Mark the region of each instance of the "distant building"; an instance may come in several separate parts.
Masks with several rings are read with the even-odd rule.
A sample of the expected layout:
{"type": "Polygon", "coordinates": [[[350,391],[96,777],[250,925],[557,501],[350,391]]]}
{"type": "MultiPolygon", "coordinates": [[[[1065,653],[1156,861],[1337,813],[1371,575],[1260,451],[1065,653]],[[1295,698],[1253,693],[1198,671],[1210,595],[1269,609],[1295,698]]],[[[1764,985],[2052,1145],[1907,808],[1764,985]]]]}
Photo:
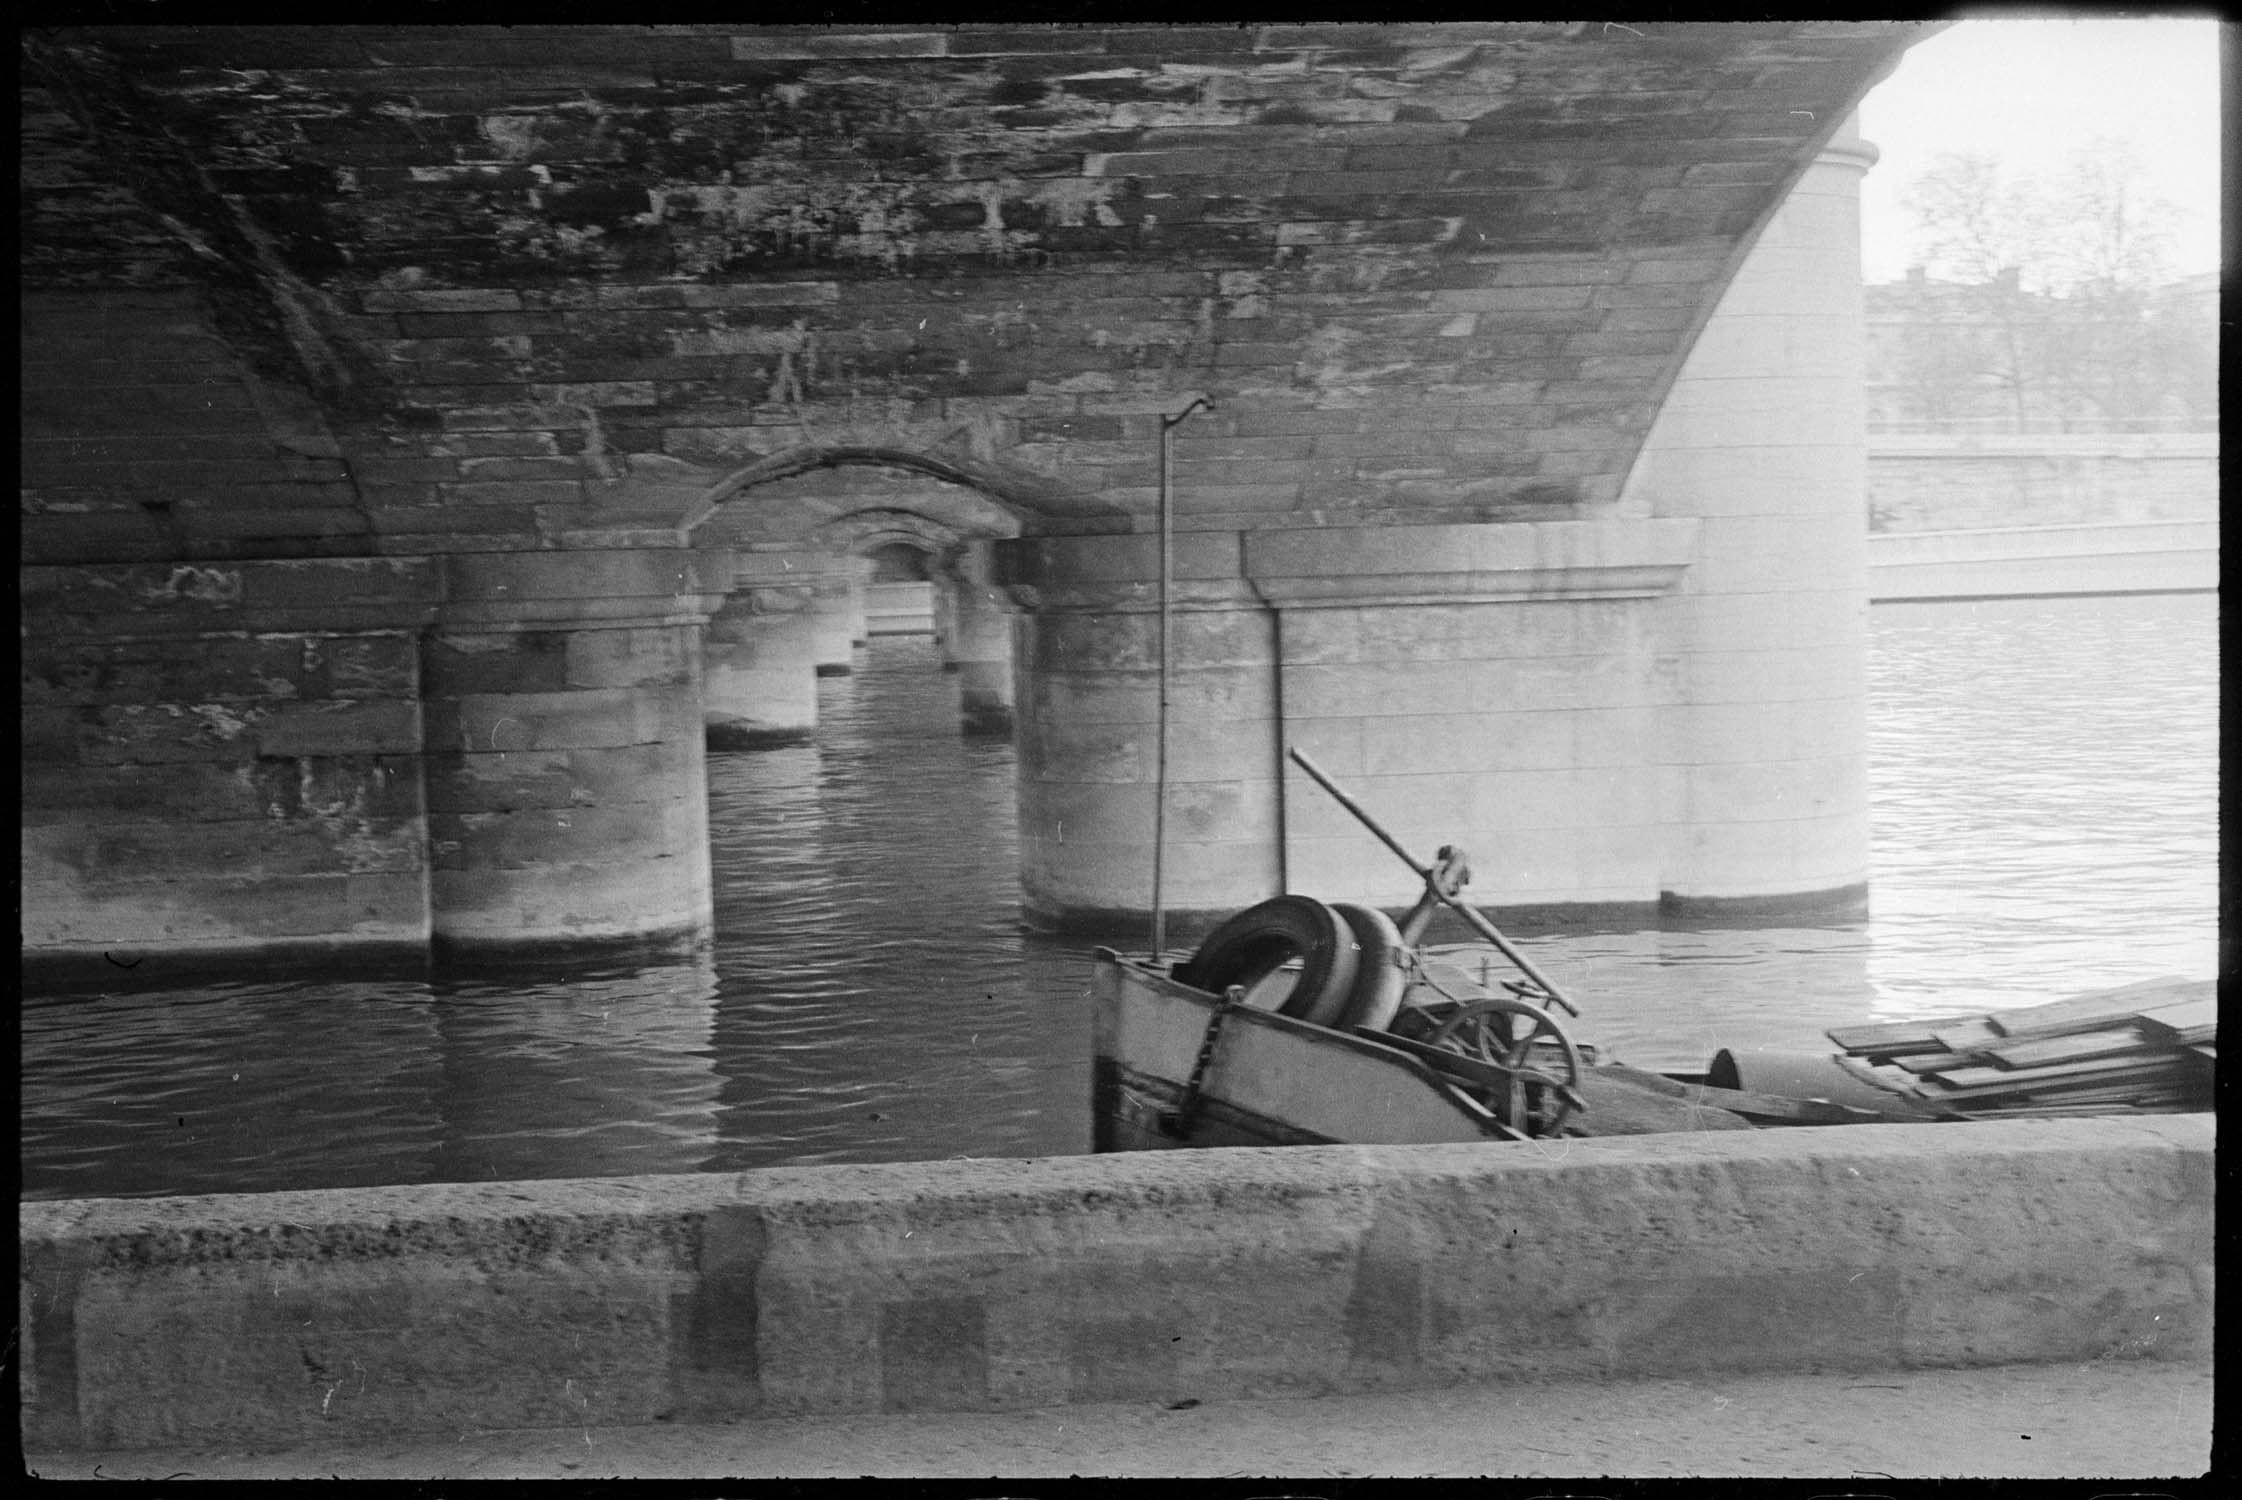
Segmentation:
{"type": "Polygon", "coordinates": [[[1872,433],[2001,433],[2209,432],[2217,429],[2218,273],[2190,276],[2150,290],[2121,287],[2061,297],[2022,290],[2014,269],[1992,282],[1972,284],[1933,280],[1917,267],[1902,281],[1866,286],[1868,420],[1872,433]]]}

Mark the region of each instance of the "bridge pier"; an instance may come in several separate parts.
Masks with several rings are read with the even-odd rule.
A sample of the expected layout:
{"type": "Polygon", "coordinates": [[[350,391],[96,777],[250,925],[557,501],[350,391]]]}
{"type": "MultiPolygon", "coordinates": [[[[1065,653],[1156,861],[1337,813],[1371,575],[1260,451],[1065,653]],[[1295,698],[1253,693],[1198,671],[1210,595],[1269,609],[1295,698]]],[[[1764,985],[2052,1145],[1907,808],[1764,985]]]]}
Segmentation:
{"type": "Polygon", "coordinates": [[[820,618],[815,607],[815,592],[830,563],[809,554],[744,552],[734,557],[736,587],[711,619],[704,638],[705,675],[704,706],[708,747],[719,750],[759,748],[807,740],[817,726],[817,680],[820,618]]]}
{"type": "MultiPolygon", "coordinates": [[[[1296,745],[1347,786],[1420,858],[1457,843],[1474,855],[1478,899],[1499,905],[1656,907],[1664,809],[1656,716],[1670,685],[1648,615],[1688,564],[1696,526],[1680,520],[1621,524],[1559,522],[1185,534],[1176,539],[1163,905],[1185,935],[1281,889],[1404,908],[1422,884],[1283,757],[1296,745]]],[[[1065,930],[1137,927],[1149,912],[1158,751],[1157,542],[1135,536],[1025,539],[999,545],[1001,575],[1026,610],[1020,784],[1023,887],[1030,917],[1065,930]]]]}
{"type": "MultiPolygon", "coordinates": [[[[1002,540],[995,544],[995,574],[1026,613],[1019,663],[1019,841],[1024,911],[1031,920],[1063,930],[1100,931],[1140,927],[1152,905],[1154,799],[1158,773],[1159,639],[1157,538],[1137,535],[1002,540]]],[[[1176,538],[1167,840],[1163,902],[1187,930],[1278,890],[1277,753],[1271,622],[1238,572],[1238,533],[1196,533],[1176,538]]]]}
{"type": "Polygon", "coordinates": [[[399,557],[33,567],[22,570],[22,938],[24,963],[116,974],[158,957],[169,967],[255,954],[296,958],[417,959],[427,951],[429,916],[419,635],[435,616],[444,580],[431,558],[399,557]]]}
{"type": "Polygon", "coordinates": [[[853,673],[853,651],[863,638],[862,581],[846,571],[836,562],[829,571],[816,576],[811,583],[809,606],[812,621],[814,674],[818,676],[845,676],[853,673]]]}
{"type": "Polygon", "coordinates": [[[1700,529],[1695,559],[1660,619],[1679,679],[1660,734],[1675,783],[1663,893],[1670,909],[1746,914],[1758,910],[1844,917],[1865,915],[1869,842],[1866,749],[1867,550],[1864,320],[1860,279],[1859,182],[1876,157],[1850,118],[1777,210],[1720,299],[1660,410],[1620,499],[1622,513],[1691,519],[1700,529]]]}
{"type": "Polygon", "coordinates": [[[729,563],[680,547],[451,556],[443,560],[448,594],[422,658],[428,781],[432,942],[439,952],[467,953],[613,942],[690,949],[712,933],[700,633],[720,597],[701,570],[729,563]]]}
{"type": "MultiPolygon", "coordinates": [[[[1176,537],[1163,902],[1185,932],[1284,889],[1399,908],[1415,898],[1417,881],[1281,757],[1296,744],[1349,786],[1420,859],[1451,842],[1472,854],[1478,901],[1510,908],[1857,917],[1866,910],[1865,466],[1857,182],[1875,156],[1848,122],[1764,229],[1692,350],[1615,505],[1578,521],[1194,531],[1176,537]]],[[[1150,910],[1158,713],[1157,543],[1137,533],[998,543],[1001,577],[1030,616],[1022,665],[1021,812],[1023,887],[1031,917],[1066,929],[1137,926],[1150,910]]]]}
{"type": "Polygon", "coordinates": [[[940,576],[934,589],[936,632],[945,668],[958,675],[962,731],[968,735],[1000,737],[1012,734],[1015,720],[1012,613],[1001,591],[992,586],[988,548],[968,543],[949,549],[939,565],[940,576]]]}

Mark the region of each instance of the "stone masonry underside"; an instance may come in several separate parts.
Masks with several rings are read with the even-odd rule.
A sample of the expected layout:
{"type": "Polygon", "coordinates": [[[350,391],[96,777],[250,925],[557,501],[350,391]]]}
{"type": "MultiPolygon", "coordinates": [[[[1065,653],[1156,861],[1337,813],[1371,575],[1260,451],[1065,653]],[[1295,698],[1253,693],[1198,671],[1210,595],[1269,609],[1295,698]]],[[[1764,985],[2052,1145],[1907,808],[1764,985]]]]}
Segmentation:
{"type": "Polygon", "coordinates": [[[662,453],[723,473],[796,450],[871,445],[976,462],[1041,531],[1130,529],[1152,505],[1154,415],[1204,391],[1218,406],[1177,438],[1183,528],[1570,517],[1612,504],[1661,396],[1752,233],[1915,28],[1878,23],[1489,25],[868,31],[727,27],[86,28],[26,40],[24,281],[38,315],[123,289],[195,289],[208,323],[182,310],[168,324],[183,366],[228,347],[241,363],[214,424],[178,422],[180,399],[140,401],[161,380],[86,329],[32,321],[26,544],[33,562],[544,546],[638,454],[662,453]]]}
{"type": "MultiPolygon", "coordinates": [[[[1178,805],[1212,907],[1261,896],[1290,825],[1259,708],[1314,622],[1287,636],[1274,611],[1319,609],[1348,640],[1478,662],[1545,641],[1549,691],[1462,704],[1442,773],[1489,775],[1487,732],[1565,723],[1592,657],[1624,645],[1628,726],[1607,762],[1552,739],[1553,770],[1646,789],[1614,818],[1601,887],[1569,822],[1507,882],[1538,900],[1744,895],[1856,881],[1855,813],[1732,771],[1731,802],[1828,823],[1827,857],[1772,832],[1701,879],[1660,875],[1662,828],[1728,819],[1702,791],[1658,791],[1673,660],[1717,662],[1692,592],[1785,589],[1786,555],[1754,539],[1723,569],[1698,552],[1728,533],[1637,462],[1706,324],[1760,238],[1806,266],[1769,225],[1918,27],[1881,23],[947,28],[672,27],[88,27],[26,33],[22,101],[27,950],[623,941],[707,924],[703,721],[718,691],[748,730],[798,731],[807,674],[847,601],[846,551],[893,532],[953,545],[975,691],[1010,713],[1006,609],[1024,609],[1023,846],[1033,888],[1041,818],[1110,826],[1103,849],[1056,840],[1043,911],[1141,909],[1150,571],[1162,415],[1213,401],[1174,433],[1173,489],[1191,619],[1177,628],[1219,754],[1178,805]],[[1348,583],[1376,556],[1439,584],[1348,583]]],[[[1318,702],[1301,676],[1288,698],[1366,745],[1352,768],[1430,827],[1459,805],[1375,693],[1372,661],[1318,702]]],[[[1797,787],[1832,785],[1826,748],[1766,748],[1767,663],[1729,652],[1747,678],[1708,757],[1783,758],[1797,787]]],[[[1847,524],[1849,470],[1806,458],[1838,480],[1761,486],[1847,524]]],[[[1742,440],[1859,446],[1760,414],[1742,440]]],[[[1807,237],[1843,257],[1846,220],[1833,205],[1807,237]]],[[[1843,315],[1844,267],[1803,305],[1843,315]]],[[[1733,506],[1715,454],[1698,491],[1733,506]]],[[[1852,583],[1818,582],[1837,621],[1852,583]]]]}

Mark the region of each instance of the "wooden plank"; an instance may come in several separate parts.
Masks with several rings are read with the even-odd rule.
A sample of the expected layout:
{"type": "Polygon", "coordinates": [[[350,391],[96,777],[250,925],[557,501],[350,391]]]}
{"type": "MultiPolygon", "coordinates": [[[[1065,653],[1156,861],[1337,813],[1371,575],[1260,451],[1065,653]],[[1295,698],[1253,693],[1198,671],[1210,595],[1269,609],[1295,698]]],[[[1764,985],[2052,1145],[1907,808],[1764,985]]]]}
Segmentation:
{"type": "Polygon", "coordinates": [[[1919,1076],[1946,1072],[1958,1068],[1983,1064],[1987,1061],[1976,1053],[1941,1052],[1899,1056],[1889,1059],[1891,1065],[1908,1073],[1919,1076]]]}
{"type": "Polygon", "coordinates": [[[1998,1011],[1828,1029],[1825,1034],[1841,1051],[1856,1055],[1902,1056],[1951,1049],[1939,1037],[1941,1030],[1976,1037],[1981,1026],[1988,1041],[1995,1035],[2020,1038],[2022,1032],[2058,1028],[2045,1034],[2097,1029],[2103,1023],[2123,1023],[2156,1004],[2192,999],[2216,992],[2213,983],[2168,976],[2038,1004],[1998,1011]],[[2178,992],[2162,998],[2163,991],[2178,992]]]}
{"type": "Polygon", "coordinates": [[[1960,1026],[1937,1029],[1934,1033],[1936,1040],[1950,1052],[1961,1054],[1972,1053],[1987,1044],[2000,1041],[2004,1035],[1992,1022],[1990,1018],[1981,1018],[1960,1026]]]}
{"type": "Polygon", "coordinates": [[[2144,1035],[2156,1040],[2170,1042],[2193,1042],[2207,1040],[2216,1035],[2218,1003],[2214,995],[2142,1012],[2138,1021],[2144,1035]]]}
{"type": "Polygon", "coordinates": [[[2043,1066],[2138,1054],[2146,1056],[2162,1055],[2166,1049],[2145,1042],[2137,1029],[2129,1028],[2121,1030],[2103,1030],[2019,1041],[2004,1046],[1985,1048],[1979,1057],[2003,1069],[2029,1069],[2043,1066]]]}
{"type": "Polygon", "coordinates": [[[2037,1095],[2066,1102],[2101,1097],[2120,1098],[2159,1093],[2177,1094],[2183,1091],[2182,1082],[2175,1074],[2166,1073],[2143,1078],[2083,1082],[2077,1081],[2045,1086],[2033,1091],[2037,1095]]]}
{"type": "Polygon", "coordinates": [[[1944,1050],[1935,1033],[1937,1029],[1959,1026],[1984,1020],[1983,1013],[1972,1015],[1864,1025],[1829,1029],[1824,1033],[1836,1046],[1847,1053],[1899,1055],[1903,1053],[1944,1050]]]}
{"type": "Polygon", "coordinates": [[[2047,1091],[2069,1087],[2092,1087],[2107,1083],[2175,1075],[2178,1070],[2176,1062],[2167,1058],[2144,1061],[2132,1058],[2116,1058],[2022,1070],[2006,1070],[1991,1066],[1965,1068],[1925,1077],[1941,1097],[1950,1097],[1953,1092],[1982,1088],[2047,1091]]]}
{"type": "Polygon", "coordinates": [[[1832,1062],[1844,1072],[1865,1083],[1907,1097],[1920,1097],[1920,1091],[1912,1086],[1911,1080],[1878,1071],[1875,1067],[1847,1056],[1833,1056],[1832,1062]]]}
{"type": "Polygon", "coordinates": [[[1984,1084],[1997,1084],[2012,1088],[2044,1087],[2071,1082],[2091,1083],[2139,1074],[2145,1076],[2177,1070],[2177,1060],[2169,1054],[2100,1059],[2011,1070],[1989,1065],[1974,1065],[1923,1076],[1948,1088],[1966,1088],[1984,1084]]]}
{"type": "Polygon", "coordinates": [[[2125,1024],[2149,1010],[2192,1001],[2204,996],[2215,996],[2214,982],[2166,978],[2072,997],[2058,1001],[1990,1013],[1988,1018],[2005,1036],[2020,1039],[2098,1029],[2106,1025],[2125,1024]]]}
{"type": "Polygon", "coordinates": [[[2161,1079],[2171,1074],[2173,1064],[2164,1060],[2143,1064],[2121,1059],[2070,1065],[2066,1067],[2011,1072],[1992,1067],[1962,1069],[1953,1074],[1926,1076],[1933,1100],[1945,1102],[2002,1095],[2057,1093],[2072,1085],[2082,1089],[2111,1084],[2161,1079]]]}
{"type": "MultiPolygon", "coordinates": [[[[2090,1025],[2082,1021],[2052,1024],[2044,1027],[2027,1028],[2008,1034],[2007,1040],[2019,1042],[2043,1040],[2065,1036],[2086,1034],[2092,1031],[2126,1029],[2136,1030],[2162,1013],[2152,1008],[2145,1008],[2138,1012],[2114,1021],[2106,1020],[2090,1025]]],[[[2193,1033],[2198,1040],[2215,1035],[2215,1022],[2193,1033]]],[[[2180,1036],[2187,1037],[2191,1033],[2183,1028],[2180,1036]]],[[[2160,1039],[2161,1044],[2171,1044],[2160,1039]]]]}

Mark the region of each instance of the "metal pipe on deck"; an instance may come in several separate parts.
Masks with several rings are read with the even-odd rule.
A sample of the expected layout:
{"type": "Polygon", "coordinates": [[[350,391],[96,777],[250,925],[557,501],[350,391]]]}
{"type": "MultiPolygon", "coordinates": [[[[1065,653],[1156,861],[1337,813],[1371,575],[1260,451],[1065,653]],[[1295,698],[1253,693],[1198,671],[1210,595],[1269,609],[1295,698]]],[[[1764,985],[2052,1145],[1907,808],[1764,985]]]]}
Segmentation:
{"type": "Polygon", "coordinates": [[[1362,807],[1296,746],[1289,751],[1291,758],[1361,823],[1409,866],[1426,884],[1427,891],[1447,905],[1493,945],[1548,998],[1576,1017],[1581,1013],[1578,1007],[1513,946],[1486,915],[1448,890],[1435,877],[1436,869],[1417,860],[1362,807]]]}

